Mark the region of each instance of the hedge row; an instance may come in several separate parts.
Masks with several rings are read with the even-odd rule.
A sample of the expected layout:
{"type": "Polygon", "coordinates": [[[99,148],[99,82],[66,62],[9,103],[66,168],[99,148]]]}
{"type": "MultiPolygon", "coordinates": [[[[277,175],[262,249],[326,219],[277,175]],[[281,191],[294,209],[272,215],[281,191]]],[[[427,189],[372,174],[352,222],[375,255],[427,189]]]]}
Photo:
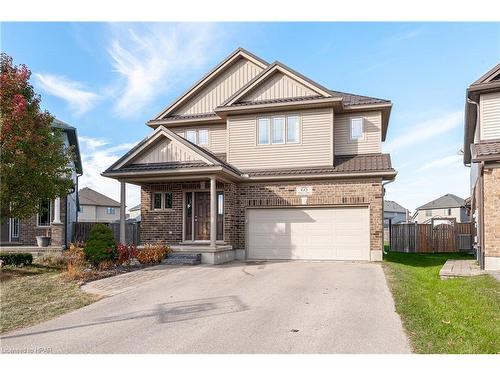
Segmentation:
{"type": "Polygon", "coordinates": [[[14,265],[18,266],[23,265],[31,265],[33,261],[33,257],[32,254],[28,253],[0,253],[0,258],[4,263],[4,265],[14,265]]]}

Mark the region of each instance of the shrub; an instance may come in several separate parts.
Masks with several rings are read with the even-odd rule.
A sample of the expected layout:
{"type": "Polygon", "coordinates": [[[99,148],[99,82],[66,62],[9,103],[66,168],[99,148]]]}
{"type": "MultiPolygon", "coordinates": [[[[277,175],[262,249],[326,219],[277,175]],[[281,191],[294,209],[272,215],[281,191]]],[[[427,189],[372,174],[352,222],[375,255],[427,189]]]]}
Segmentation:
{"type": "Polygon", "coordinates": [[[66,270],[65,274],[66,278],[73,280],[80,279],[84,277],[85,264],[86,264],[85,258],[85,254],[83,248],[79,246],[74,244],[70,244],[70,248],[64,254],[64,258],[66,265],[66,270]]]}
{"type": "Polygon", "coordinates": [[[105,261],[100,262],[97,268],[98,268],[98,271],[104,271],[112,269],[114,266],[114,262],[109,260],[105,260],[105,261]]]}
{"type": "Polygon", "coordinates": [[[86,259],[91,262],[93,266],[97,266],[100,263],[107,260],[111,261],[115,259],[115,245],[116,245],[113,233],[110,228],[103,224],[95,224],[90,233],[89,239],[86,244],[84,250],[86,259]]]}
{"type": "Polygon", "coordinates": [[[146,244],[143,249],[138,250],[136,257],[138,261],[142,264],[153,263],[160,263],[170,251],[170,247],[159,242],[155,244],[146,244]]]}
{"type": "Polygon", "coordinates": [[[64,257],[60,254],[50,253],[46,253],[36,259],[35,263],[50,267],[55,267],[60,268],[64,266],[65,265],[65,261],[64,257]]]}
{"type": "Polygon", "coordinates": [[[28,253],[0,253],[0,258],[3,262],[3,265],[14,265],[18,266],[25,265],[31,265],[33,261],[33,257],[32,254],[28,253]]]}
{"type": "Polygon", "coordinates": [[[129,263],[131,258],[135,258],[137,255],[137,248],[134,244],[126,245],[119,243],[121,244],[118,244],[116,249],[117,255],[117,262],[120,264],[127,264],[129,263]]]}

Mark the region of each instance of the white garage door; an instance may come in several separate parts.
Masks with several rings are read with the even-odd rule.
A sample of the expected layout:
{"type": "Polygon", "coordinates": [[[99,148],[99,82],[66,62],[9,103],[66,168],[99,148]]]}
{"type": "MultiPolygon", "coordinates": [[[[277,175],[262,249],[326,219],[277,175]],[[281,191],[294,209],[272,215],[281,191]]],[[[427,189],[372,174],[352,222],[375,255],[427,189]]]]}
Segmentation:
{"type": "Polygon", "coordinates": [[[248,209],[247,214],[247,259],[293,259],[316,260],[369,260],[369,232],[370,234],[368,208],[358,207],[350,208],[310,208],[248,209]]]}

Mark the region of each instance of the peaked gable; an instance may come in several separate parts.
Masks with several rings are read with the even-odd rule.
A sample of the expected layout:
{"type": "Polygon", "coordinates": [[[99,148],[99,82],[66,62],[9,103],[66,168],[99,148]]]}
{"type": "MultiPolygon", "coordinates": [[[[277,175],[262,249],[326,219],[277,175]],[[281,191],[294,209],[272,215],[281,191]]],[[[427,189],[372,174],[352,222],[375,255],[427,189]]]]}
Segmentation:
{"type": "Polygon", "coordinates": [[[222,106],[229,106],[240,103],[258,101],[278,99],[306,97],[330,98],[332,96],[329,90],[279,62],[275,62],[236,93],[222,104],[222,106]]]}
{"type": "Polygon", "coordinates": [[[161,120],[173,116],[178,116],[208,113],[213,113],[213,109],[219,105],[229,97],[250,81],[267,67],[268,63],[258,57],[243,49],[239,48],[230,55],[199,81],[160,113],[151,121],[161,120]]]}

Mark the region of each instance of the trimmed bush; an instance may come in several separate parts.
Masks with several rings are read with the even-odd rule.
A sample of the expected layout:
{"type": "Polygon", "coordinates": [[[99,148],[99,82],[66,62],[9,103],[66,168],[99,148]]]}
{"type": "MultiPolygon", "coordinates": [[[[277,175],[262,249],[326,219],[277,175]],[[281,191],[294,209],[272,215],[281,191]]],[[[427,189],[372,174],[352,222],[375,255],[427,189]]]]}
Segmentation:
{"type": "Polygon", "coordinates": [[[165,245],[159,242],[155,244],[146,244],[143,249],[138,250],[136,257],[138,261],[142,264],[156,263],[160,263],[167,255],[171,250],[169,246],[165,245]]]}
{"type": "Polygon", "coordinates": [[[86,259],[95,266],[104,261],[113,261],[116,256],[115,248],[116,244],[112,230],[104,224],[95,224],[91,230],[89,239],[86,243],[84,250],[86,259]]]}
{"type": "Polygon", "coordinates": [[[14,265],[18,266],[25,265],[31,265],[33,261],[33,257],[32,254],[28,253],[0,253],[0,258],[4,263],[4,265],[14,265]]]}

